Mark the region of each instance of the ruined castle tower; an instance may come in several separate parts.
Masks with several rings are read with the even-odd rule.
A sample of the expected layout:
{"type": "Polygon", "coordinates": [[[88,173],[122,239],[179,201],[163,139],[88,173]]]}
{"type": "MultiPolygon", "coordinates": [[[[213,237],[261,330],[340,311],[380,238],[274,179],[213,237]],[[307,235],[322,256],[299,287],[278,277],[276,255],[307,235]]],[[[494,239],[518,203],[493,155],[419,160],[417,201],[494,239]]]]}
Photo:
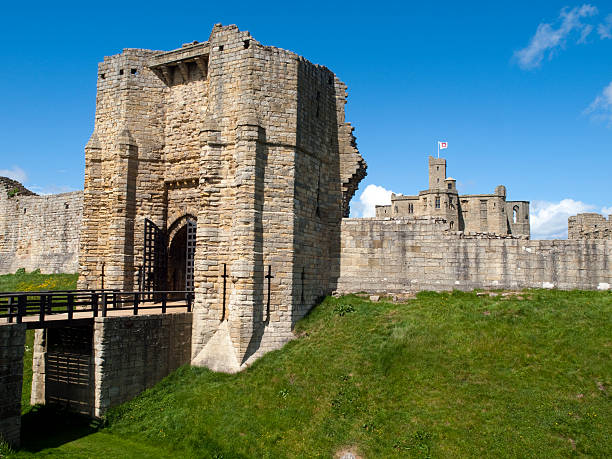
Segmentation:
{"type": "Polygon", "coordinates": [[[496,187],[494,193],[463,195],[459,195],[455,179],[447,176],[447,164],[446,159],[429,156],[429,189],[420,191],[418,195],[401,195],[391,194],[391,205],[376,205],[376,217],[381,218],[428,217],[443,218],[448,224],[448,229],[452,231],[463,231],[467,233],[489,233],[504,236],[509,235],[525,237],[530,237],[529,209],[529,201],[506,201],[506,188],[502,184],[496,187]]]}
{"type": "Polygon", "coordinates": [[[357,149],[350,124],[345,122],[346,87],[328,68],[316,65],[289,51],[262,45],[235,26],[214,26],[208,42],[187,44],[170,52],[128,49],[99,63],[95,129],[85,149],[86,159],[83,221],[80,256],[80,288],[100,288],[104,269],[104,287],[126,290],[195,290],[192,349],[193,363],[225,371],[236,371],[265,351],[278,348],[291,338],[291,328],[321,297],[333,291],[339,272],[340,228],[342,216],[348,216],[350,201],[367,167],[357,149]]]}

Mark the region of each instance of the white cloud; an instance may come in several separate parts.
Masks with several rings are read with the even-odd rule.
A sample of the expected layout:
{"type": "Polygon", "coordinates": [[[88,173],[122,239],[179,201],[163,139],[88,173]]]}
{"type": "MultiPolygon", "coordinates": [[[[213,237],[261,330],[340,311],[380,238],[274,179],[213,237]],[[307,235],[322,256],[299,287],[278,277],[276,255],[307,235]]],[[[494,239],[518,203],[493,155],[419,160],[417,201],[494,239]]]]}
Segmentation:
{"type": "Polygon", "coordinates": [[[598,95],[595,99],[584,112],[584,114],[590,115],[595,119],[601,119],[609,121],[610,125],[612,125],[612,81],[610,84],[603,89],[602,93],[598,95]]]}
{"type": "Polygon", "coordinates": [[[375,205],[391,205],[391,197],[392,191],[388,190],[381,186],[370,184],[363,191],[356,202],[352,203],[352,217],[375,217],[375,205]]]}
{"type": "Polygon", "coordinates": [[[577,42],[577,43],[582,44],[586,43],[586,40],[593,29],[593,25],[585,25],[581,31],[580,36],[580,37],[577,42]]]}
{"type": "Polygon", "coordinates": [[[593,211],[595,206],[571,199],[564,199],[559,202],[535,201],[531,202],[531,215],[530,219],[532,239],[550,239],[567,238],[567,234],[568,218],[579,213],[593,211]]]}
{"type": "Polygon", "coordinates": [[[19,182],[24,183],[28,177],[25,171],[18,166],[13,165],[11,169],[0,169],[0,176],[8,177],[19,182]]]}
{"type": "Polygon", "coordinates": [[[531,69],[539,66],[547,54],[549,59],[553,56],[555,50],[564,46],[567,38],[573,31],[579,31],[579,37],[576,42],[582,43],[586,41],[587,37],[593,29],[591,25],[582,23],[581,19],[598,14],[597,8],[591,5],[585,4],[581,6],[570,9],[563,8],[560,13],[559,17],[556,21],[557,25],[549,23],[543,23],[539,24],[534,35],[526,48],[516,51],[514,55],[517,60],[520,67],[524,69],[531,69]]]}
{"type": "Polygon", "coordinates": [[[603,207],[601,211],[603,215],[612,215],[612,206],[608,207],[603,207]]]}
{"type": "Polygon", "coordinates": [[[597,28],[597,32],[600,38],[603,39],[612,39],[612,14],[609,14],[606,18],[604,22],[599,24],[597,28]]]}

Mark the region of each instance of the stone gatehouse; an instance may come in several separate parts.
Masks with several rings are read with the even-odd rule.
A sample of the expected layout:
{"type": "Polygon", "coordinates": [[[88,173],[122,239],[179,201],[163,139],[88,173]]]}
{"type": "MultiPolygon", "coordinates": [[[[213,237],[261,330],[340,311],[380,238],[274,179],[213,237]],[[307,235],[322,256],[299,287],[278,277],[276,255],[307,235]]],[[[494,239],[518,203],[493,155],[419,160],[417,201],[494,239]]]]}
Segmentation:
{"type": "Polygon", "coordinates": [[[349,214],[349,202],[367,168],[357,149],[352,126],[345,121],[346,86],[328,68],[314,64],[289,51],[263,45],[237,27],[215,25],[207,42],[193,42],[168,52],[130,48],[99,63],[94,131],[85,149],[86,162],[79,264],[79,288],[100,288],[103,278],[106,289],[195,289],[192,353],[192,363],[234,372],[261,353],[278,348],[290,339],[292,326],[322,297],[334,291],[339,272],[341,218],[349,214]]]}

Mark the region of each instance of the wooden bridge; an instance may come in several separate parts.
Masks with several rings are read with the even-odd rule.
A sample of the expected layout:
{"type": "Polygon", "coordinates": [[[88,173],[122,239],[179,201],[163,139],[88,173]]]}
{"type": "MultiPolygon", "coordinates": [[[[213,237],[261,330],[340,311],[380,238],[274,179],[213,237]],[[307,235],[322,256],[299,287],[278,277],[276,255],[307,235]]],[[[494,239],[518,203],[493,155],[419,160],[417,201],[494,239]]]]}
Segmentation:
{"type": "Polygon", "coordinates": [[[191,312],[194,294],[192,291],[166,291],[144,292],[140,291],[126,292],[106,289],[104,290],[83,290],[28,292],[9,292],[0,294],[0,323],[25,323],[28,329],[46,328],[50,327],[93,322],[95,317],[106,317],[151,314],[163,314],[177,312],[191,312]]]}

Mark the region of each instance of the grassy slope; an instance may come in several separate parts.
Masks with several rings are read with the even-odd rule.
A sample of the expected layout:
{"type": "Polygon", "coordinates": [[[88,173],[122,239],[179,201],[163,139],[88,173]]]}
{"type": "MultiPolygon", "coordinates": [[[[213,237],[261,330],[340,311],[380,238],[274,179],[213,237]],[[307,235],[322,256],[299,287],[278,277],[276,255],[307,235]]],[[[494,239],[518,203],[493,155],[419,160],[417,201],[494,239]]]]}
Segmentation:
{"type": "Polygon", "coordinates": [[[60,445],[27,444],[19,456],[38,450],[42,454],[75,457],[165,457],[328,457],[346,447],[369,457],[408,456],[433,457],[496,456],[546,457],[582,454],[612,457],[612,365],[612,294],[601,292],[532,291],[526,300],[484,297],[458,292],[451,294],[423,293],[405,305],[373,303],[354,297],[328,299],[295,327],[301,338],[259,360],[248,370],[236,375],[215,374],[205,369],[183,367],[131,402],[111,411],[106,429],[60,445]],[[340,316],[338,311],[354,308],[353,312],[340,316]]]}
{"type": "MultiPolygon", "coordinates": [[[[19,271],[15,274],[0,275],[0,292],[27,291],[56,290],[62,290],[75,289],[78,276],[78,274],[52,274],[48,275],[37,272],[26,273],[19,271]]],[[[32,375],[32,357],[34,334],[34,330],[28,330],[26,334],[26,345],[24,357],[24,366],[22,398],[22,413],[24,414],[30,411],[30,399],[32,375]]]]}

